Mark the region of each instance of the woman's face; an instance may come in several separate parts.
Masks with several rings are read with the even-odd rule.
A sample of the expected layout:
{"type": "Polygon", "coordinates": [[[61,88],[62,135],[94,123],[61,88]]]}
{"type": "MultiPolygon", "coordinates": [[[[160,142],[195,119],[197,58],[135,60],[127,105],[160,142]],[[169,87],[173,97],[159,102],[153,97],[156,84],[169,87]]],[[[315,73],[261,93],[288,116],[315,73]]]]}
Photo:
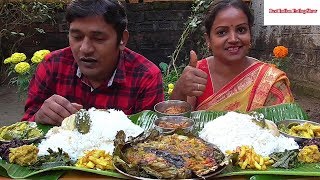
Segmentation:
{"type": "Polygon", "coordinates": [[[216,59],[226,63],[238,62],[244,59],[247,54],[250,47],[251,37],[249,26],[248,19],[244,12],[242,10],[232,7],[228,7],[224,9],[217,13],[216,17],[211,27],[210,35],[206,35],[206,39],[209,46],[216,59]]]}

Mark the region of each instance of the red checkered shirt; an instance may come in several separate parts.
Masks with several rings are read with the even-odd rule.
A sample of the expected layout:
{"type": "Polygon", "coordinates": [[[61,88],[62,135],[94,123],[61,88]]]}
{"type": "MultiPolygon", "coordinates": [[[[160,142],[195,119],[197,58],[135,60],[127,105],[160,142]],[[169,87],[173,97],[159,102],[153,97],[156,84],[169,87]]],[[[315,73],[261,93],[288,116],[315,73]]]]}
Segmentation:
{"type": "Polygon", "coordinates": [[[34,121],[34,115],[39,109],[45,100],[55,94],[65,97],[71,102],[79,103],[86,109],[93,107],[97,108],[108,109],[112,108],[121,110],[128,114],[133,114],[147,109],[151,110],[156,103],[164,100],[164,96],[162,78],[161,72],[158,67],[141,55],[127,48],[122,52],[119,61],[117,68],[113,76],[100,87],[95,89],[88,85],[86,77],[82,76],[72,54],[70,47],[55,51],[46,56],[44,61],[38,65],[35,75],[31,81],[29,87],[28,97],[26,101],[25,110],[25,114],[21,120],[34,121]]]}

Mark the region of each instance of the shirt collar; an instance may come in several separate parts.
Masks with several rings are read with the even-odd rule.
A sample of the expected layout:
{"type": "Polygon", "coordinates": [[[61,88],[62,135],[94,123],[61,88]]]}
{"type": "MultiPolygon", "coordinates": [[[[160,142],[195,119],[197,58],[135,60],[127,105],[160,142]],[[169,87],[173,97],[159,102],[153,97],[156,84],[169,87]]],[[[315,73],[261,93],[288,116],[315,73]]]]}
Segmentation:
{"type": "MultiPolygon", "coordinates": [[[[112,84],[114,80],[117,70],[117,68],[113,73],[113,74],[107,84],[107,87],[110,87],[112,84]]],[[[82,75],[82,74],[79,67],[78,66],[76,74],[80,79],[82,75]]]]}

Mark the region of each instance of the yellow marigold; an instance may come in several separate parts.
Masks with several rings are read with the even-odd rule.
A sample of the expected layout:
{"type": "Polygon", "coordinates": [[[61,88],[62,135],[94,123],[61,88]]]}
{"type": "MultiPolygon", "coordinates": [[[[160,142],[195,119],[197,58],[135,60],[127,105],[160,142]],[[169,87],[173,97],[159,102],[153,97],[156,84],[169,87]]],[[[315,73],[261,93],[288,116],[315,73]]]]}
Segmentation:
{"type": "Polygon", "coordinates": [[[7,58],[6,58],[3,63],[6,64],[11,63],[12,59],[11,61],[11,57],[7,58]]]}
{"type": "Polygon", "coordinates": [[[31,59],[32,62],[35,63],[39,63],[43,60],[46,55],[50,53],[50,51],[48,50],[38,50],[40,51],[36,51],[31,59]]]}
{"type": "Polygon", "coordinates": [[[287,56],[288,54],[288,48],[287,48],[284,46],[277,46],[273,49],[273,53],[276,58],[283,58],[287,56]]]}
{"type": "Polygon", "coordinates": [[[16,64],[14,68],[15,71],[20,74],[23,74],[29,71],[30,67],[30,64],[26,62],[21,62],[17,64],[16,64]]]}
{"type": "Polygon", "coordinates": [[[170,89],[174,89],[174,84],[170,83],[169,85],[168,83],[168,88],[170,89]]]}
{"type": "Polygon", "coordinates": [[[23,61],[26,60],[27,57],[26,56],[24,53],[15,53],[11,55],[11,62],[15,64],[23,61]]]}
{"type": "Polygon", "coordinates": [[[168,94],[171,95],[173,91],[173,89],[168,89],[168,94]]]}

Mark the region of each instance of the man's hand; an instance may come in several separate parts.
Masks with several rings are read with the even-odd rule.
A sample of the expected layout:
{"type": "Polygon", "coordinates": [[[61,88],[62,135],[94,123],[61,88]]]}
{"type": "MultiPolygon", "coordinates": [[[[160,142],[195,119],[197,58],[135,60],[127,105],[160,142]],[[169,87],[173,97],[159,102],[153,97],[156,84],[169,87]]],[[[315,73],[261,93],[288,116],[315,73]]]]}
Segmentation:
{"type": "Polygon", "coordinates": [[[198,96],[202,95],[206,87],[207,79],[207,74],[203,71],[199,69],[196,68],[197,62],[198,61],[196,53],[192,50],[191,52],[190,50],[190,60],[189,65],[185,68],[176,84],[175,88],[174,89],[173,95],[175,94],[176,97],[171,97],[173,98],[171,99],[182,99],[180,98],[176,98],[179,97],[194,96],[198,96]]]}
{"type": "Polygon", "coordinates": [[[75,113],[82,108],[82,105],[76,103],[72,103],[65,98],[61,96],[54,94],[56,95],[53,95],[49,98],[45,100],[41,107],[37,112],[35,115],[35,121],[39,123],[45,124],[56,125],[60,125],[64,118],[65,118],[75,113]]]}

